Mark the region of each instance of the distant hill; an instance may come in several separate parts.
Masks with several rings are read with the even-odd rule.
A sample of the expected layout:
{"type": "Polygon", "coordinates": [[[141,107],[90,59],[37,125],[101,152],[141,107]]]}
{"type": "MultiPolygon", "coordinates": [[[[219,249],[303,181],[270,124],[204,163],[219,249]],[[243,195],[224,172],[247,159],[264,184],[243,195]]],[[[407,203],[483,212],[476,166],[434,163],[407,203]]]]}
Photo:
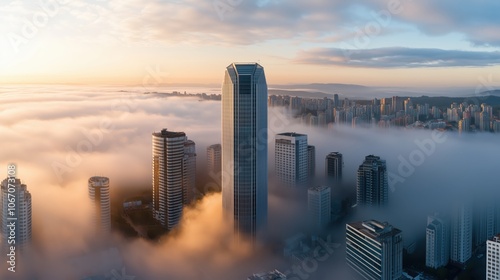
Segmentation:
{"type": "Polygon", "coordinates": [[[498,96],[488,95],[480,95],[468,97],[431,97],[427,96],[417,97],[411,97],[414,104],[423,104],[427,103],[433,106],[444,107],[448,107],[454,102],[458,104],[465,102],[472,104],[480,105],[483,103],[496,107],[496,106],[500,106],[500,91],[497,91],[498,96]]]}
{"type": "Polygon", "coordinates": [[[500,96],[500,89],[498,90],[486,91],[481,93],[480,95],[485,95],[500,96]]]}
{"type": "Polygon", "coordinates": [[[329,83],[321,84],[323,83],[313,83],[311,84],[305,84],[283,85],[270,86],[271,89],[278,90],[294,90],[301,91],[305,93],[310,92],[315,92],[316,95],[322,93],[327,95],[324,96],[331,96],[338,93],[341,98],[364,98],[362,97],[369,98],[378,95],[376,89],[360,85],[347,84],[329,83]]]}
{"type": "MultiPolygon", "coordinates": [[[[412,97],[425,96],[431,96],[435,97],[444,96],[471,96],[475,93],[473,88],[462,87],[432,88],[400,87],[375,87],[351,84],[327,83],[313,83],[309,84],[279,85],[270,85],[270,89],[275,90],[281,90],[286,91],[290,90],[301,91],[306,97],[308,92],[316,92],[315,96],[309,96],[312,97],[319,97],[318,94],[323,93],[329,95],[338,94],[341,99],[347,98],[361,100],[370,100],[374,98],[380,98],[396,96],[408,96],[412,97]]],[[[492,95],[499,95],[498,89],[497,91],[492,91],[492,95]]]]}
{"type": "Polygon", "coordinates": [[[279,86],[280,88],[289,89],[310,89],[324,92],[329,93],[336,93],[340,92],[353,91],[355,92],[371,90],[372,88],[360,85],[351,84],[329,83],[313,83],[309,84],[305,84],[285,85],[279,86]]]}
{"type": "Polygon", "coordinates": [[[271,95],[283,95],[296,96],[306,98],[325,98],[323,97],[333,98],[333,94],[329,94],[321,92],[317,92],[300,90],[293,90],[273,89],[272,88],[267,91],[271,95]]]}

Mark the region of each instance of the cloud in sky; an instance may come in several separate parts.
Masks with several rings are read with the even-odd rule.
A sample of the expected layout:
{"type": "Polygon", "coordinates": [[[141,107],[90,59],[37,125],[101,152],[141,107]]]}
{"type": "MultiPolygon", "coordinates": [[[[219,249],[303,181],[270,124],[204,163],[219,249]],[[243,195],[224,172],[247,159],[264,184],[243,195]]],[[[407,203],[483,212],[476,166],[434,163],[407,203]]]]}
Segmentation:
{"type": "Polygon", "coordinates": [[[500,9],[499,1],[489,0],[458,4],[453,1],[417,1],[397,0],[399,9],[391,10],[389,1],[364,1],[353,3],[342,1],[319,0],[303,2],[268,0],[264,5],[254,1],[228,1],[224,0],[202,1],[151,1],[147,2],[131,0],[125,2],[114,0],[109,3],[109,22],[114,26],[129,34],[132,38],[153,39],[180,41],[205,41],[205,43],[224,43],[249,44],[269,40],[297,38],[315,40],[322,38],[343,37],[345,32],[375,19],[373,15],[382,11],[391,13],[391,20],[386,30],[394,34],[408,29],[401,29],[402,24],[412,26],[429,35],[442,35],[450,33],[462,33],[473,44],[500,45],[500,35],[493,31],[500,29],[500,22],[495,12],[500,9]],[[169,21],[164,21],[166,14],[169,21]],[[207,42],[208,38],[216,41],[207,42]]]}
{"type": "Polygon", "coordinates": [[[500,52],[471,51],[413,48],[391,47],[393,48],[362,49],[319,48],[300,52],[296,58],[296,62],[300,63],[326,65],[335,65],[355,67],[378,68],[407,68],[430,67],[480,67],[500,65],[500,52]]]}
{"type": "Polygon", "coordinates": [[[423,32],[432,35],[442,35],[447,33],[458,32],[464,34],[467,40],[474,44],[483,45],[500,46],[500,34],[494,31],[500,29],[500,21],[496,13],[500,8],[500,2],[492,0],[485,0],[470,2],[457,3],[456,1],[448,0],[440,1],[425,0],[421,1],[408,1],[403,11],[399,16],[400,19],[413,25],[423,32]]]}
{"type": "MultiPolygon", "coordinates": [[[[166,41],[171,43],[188,42],[210,44],[249,44],[278,39],[290,39],[317,40],[322,37],[327,42],[335,38],[346,39],[345,34],[357,26],[364,26],[367,22],[376,20],[374,15],[382,11],[389,12],[391,20],[385,31],[395,33],[407,31],[409,28],[401,28],[405,24],[411,26],[429,35],[441,35],[458,32],[464,35],[470,42],[483,45],[500,45],[500,35],[496,31],[500,26],[500,22],[495,12],[500,9],[500,5],[497,1],[491,0],[458,4],[450,0],[436,2],[428,0],[421,1],[396,0],[392,1],[363,1],[354,3],[337,0],[317,0],[304,2],[271,0],[265,1],[236,1],[220,0],[200,1],[196,0],[178,1],[153,0],[149,1],[129,0],[93,1],[71,0],[66,1],[46,0],[41,3],[48,7],[56,2],[58,13],[53,16],[49,16],[47,25],[54,25],[56,30],[69,30],[77,26],[81,33],[91,30],[98,34],[104,33],[122,39],[129,39],[133,41],[166,41]],[[391,10],[390,7],[394,1],[399,4],[399,9],[391,10]]],[[[32,14],[44,11],[34,1],[14,1],[0,8],[0,13],[9,14],[1,22],[14,29],[14,23],[20,24],[26,21],[33,21],[32,14]]],[[[77,37],[82,34],[72,34],[77,37]]]]}
{"type": "MultiPolygon", "coordinates": [[[[457,4],[451,1],[367,0],[354,2],[335,0],[292,1],[272,0],[257,1],[231,0],[197,0],[175,1],[150,0],[146,1],[132,0],[89,1],[81,0],[11,0],[0,6],[0,62],[0,83],[73,83],[130,84],[141,76],[140,69],[149,64],[167,65],[171,74],[168,83],[218,83],[221,77],[212,70],[224,67],[227,61],[262,61],[273,74],[273,83],[310,82],[362,83],[384,85],[414,85],[415,71],[395,71],[383,77],[378,71],[366,70],[361,79],[355,64],[331,64],[338,67],[319,67],[315,64],[293,64],[295,57],[303,55],[302,50],[312,52],[317,49],[338,49],[351,48],[361,51],[379,48],[394,48],[399,47],[449,50],[448,56],[454,56],[456,51],[498,51],[500,22],[495,14],[499,4],[495,0],[457,4]],[[382,25],[367,45],[358,46],[359,32],[374,24],[382,25]],[[399,3],[401,9],[391,13],[390,3],[399,3]]],[[[473,86],[477,71],[461,68],[461,61],[453,73],[423,74],[426,81],[441,86],[459,81],[464,85],[473,86]]],[[[436,64],[455,65],[454,61],[430,61],[428,68],[436,64]]],[[[394,68],[390,65],[375,64],[369,67],[394,68]]],[[[496,72],[500,66],[495,66],[483,71],[496,72]]],[[[427,67],[420,60],[416,65],[427,67]]]]}

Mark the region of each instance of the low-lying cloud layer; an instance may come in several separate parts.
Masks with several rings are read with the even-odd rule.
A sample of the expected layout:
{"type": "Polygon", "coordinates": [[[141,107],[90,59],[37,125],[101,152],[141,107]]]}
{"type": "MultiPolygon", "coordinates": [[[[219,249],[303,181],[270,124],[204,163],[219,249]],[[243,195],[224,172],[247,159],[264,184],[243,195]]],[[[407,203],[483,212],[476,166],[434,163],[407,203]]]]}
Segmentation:
{"type": "MultiPolygon", "coordinates": [[[[125,273],[141,279],[243,279],[255,272],[277,269],[288,271],[292,265],[280,259],[282,239],[306,230],[304,213],[305,197],[276,185],[273,176],[274,151],[273,136],[277,133],[292,131],[308,134],[309,143],[316,146],[317,184],[324,184],[324,158],[329,152],[338,151],[344,154],[345,166],[343,187],[353,192],[356,170],[366,155],[375,154],[387,160],[391,180],[390,207],[386,211],[370,212],[358,211],[346,221],[376,218],[388,221],[403,230],[406,243],[413,242],[424,235],[426,214],[447,209],[450,202],[466,198],[472,193],[498,195],[496,175],[499,171],[495,152],[498,148],[498,134],[477,134],[460,137],[454,134],[434,135],[429,131],[362,129],[352,129],[347,127],[321,128],[304,127],[285,116],[285,112],[274,108],[269,109],[270,199],[269,213],[270,245],[255,252],[236,248],[227,243],[229,230],[222,219],[220,194],[211,195],[186,212],[180,229],[157,244],[139,240],[127,240],[115,234],[101,246],[91,233],[90,210],[87,194],[87,181],[90,176],[99,175],[111,177],[111,188],[130,187],[149,188],[151,180],[151,133],[164,128],[184,132],[196,143],[199,169],[205,166],[205,150],[208,145],[220,142],[220,101],[200,101],[195,98],[167,97],[108,87],[93,88],[52,86],[4,87],[0,90],[0,138],[2,142],[0,167],[16,162],[19,176],[33,196],[33,249],[19,264],[19,271],[14,275],[2,268],[0,275],[1,279],[77,279],[88,275],[125,273]]],[[[314,279],[329,279],[344,272],[343,251],[341,246],[331,259],[309,275],[314,279]]],[[[345,223],[335,225],[334,241],[342,245],[345,223]]]]}

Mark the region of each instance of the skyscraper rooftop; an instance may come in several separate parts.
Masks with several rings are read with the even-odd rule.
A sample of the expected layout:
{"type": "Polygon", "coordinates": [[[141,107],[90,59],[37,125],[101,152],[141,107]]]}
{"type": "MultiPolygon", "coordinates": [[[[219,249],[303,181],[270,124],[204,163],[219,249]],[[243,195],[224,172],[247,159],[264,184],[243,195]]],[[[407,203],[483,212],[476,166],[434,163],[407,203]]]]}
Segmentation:
{"type": "Polygon", "coordinates": [[[155,132],[154,131],[153,136],[159,137],[170,138],[182,137],[187,135],[183,132],[178,132],[168,131],[167,129],[163,129],[159,132],[155,132]]]}

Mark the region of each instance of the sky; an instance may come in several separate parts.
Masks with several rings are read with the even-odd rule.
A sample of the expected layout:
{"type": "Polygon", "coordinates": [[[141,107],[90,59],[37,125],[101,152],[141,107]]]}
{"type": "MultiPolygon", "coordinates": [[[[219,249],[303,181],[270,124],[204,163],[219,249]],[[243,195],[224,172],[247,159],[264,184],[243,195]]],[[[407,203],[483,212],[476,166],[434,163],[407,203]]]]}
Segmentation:
{"type": "Polygon", "coordinates": [[[3,0],[0,4],[0,84],[80,84],[135,85],[143,83],[145,70],[153,68],[165,75],[160,84],[207,85],[220,85],[225,67],[234,62],[258,62],[264,66],[269,85],[303,83],[340,83],[373,86],[431,87],[475,87],[483,78],[494,76],[492,85],[500,87],[500,77],[495,76],[500,70],[500,20],[496,12],[500,9],[500,2],[493,0],[467,1],[458,3],[452,0],[365,0],[357,1],[323,0],[300,1],[292,0],[169,0],[3,0]]]}
{"type": "MultiPolygon", "coordinates": [[[[305,213],[306,195],[281,188],[275,182],[273,135],[291,131],[308,134],[308,144],[316,146],[316,177],[319,185],[324,178],[324,157],[333,150],[344,154],[344,188],[354,191],[356,169],[367,155],[374,154],[387,161],[389,176],[389,208],[384,211],[355,211],[346,222],[376,219],[387,221],[403,231],[405,245],[423,240],[427,215],[448,210],[452,201],[467,201],[475,195],[493,197],[500,195],[497,176],[500,170],[497,164],[498,134],[480,133],[460,136],[456,133],[438,134],[427,130],[363,129],[338,126],[331,128],[306,127],[288,118],[283,108],[269,108],[269,233],[275,250],[264,248],[255,253],[223,243],[231,232],[222,218],[222,200],[220,194],[210,195],[185,212],[178,232],[165,237],[157,244],[138,239],[125,239],[116,233],[102,244],[94,244],[100,240],[91,233],[91,208],[87,192],[87,179],[94,175],[109,176],[112,191],[130,187],[139,192],[151,190],[151,133],[166,128],[173,131],[182,131],[196,143],[197,169],[202,172],[206,166],[205,150],[208,145],[220,143],[221,101],[201,101],[193,97],[166,97],[159,94],[143,94],[141,87],[123,91],[121,87],[57,86],[24,85],[0,87],[0,137],[3,147],[0,151],[0,166],[7,174],[7,164],[17,164],[17,174],[32,195],[33,231],[33,249],[18,261],[19,271],[14,275],[0,266],[0,279],[80,279],[85,276],[122,271],[139,279],[243,279],[253,273],[277,269],[286,272],[292,265],[281,258],[281,245],[284,239],[307,230],[305,213]]],[[[333,242],[340,246],[329,259],[310,274],[311,279],[346,279],[339,275],[345,263],[345,223],[334,225],[333,242]]]]}

